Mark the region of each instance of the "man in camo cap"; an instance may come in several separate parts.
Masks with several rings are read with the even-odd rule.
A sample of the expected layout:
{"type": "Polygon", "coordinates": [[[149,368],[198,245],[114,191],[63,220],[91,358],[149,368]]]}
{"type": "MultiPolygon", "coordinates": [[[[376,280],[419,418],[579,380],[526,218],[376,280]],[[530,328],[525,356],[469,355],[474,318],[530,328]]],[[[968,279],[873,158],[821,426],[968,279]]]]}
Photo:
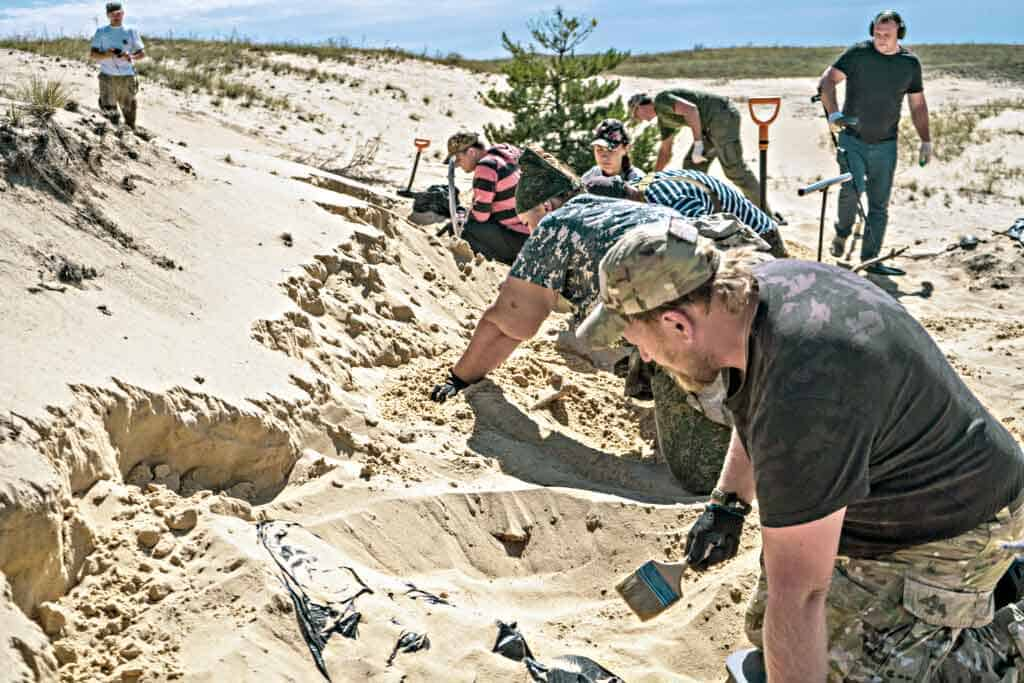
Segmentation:
{"type": "Polygon", "coordinates": [[[596,344],[624,335],[641,353],[696,386],[725,371],[729,374],[728,407],[735,426],[723,469],[708,506],[689,533],[686,550],[690,568],[701,570],[736,555],[744,517],[758,500],[764,570],[747,612],[747,635],[764,652],[769,681],[1019,681],[1024,643],[1024,601],[995,608],[992,591],[1014,559],[1000,545],[1024,536],[1024,450],[967,388],[929,335],[898,302],[864,278],[829,265],[792,260],[753,263],[744,249],[718,253],[687,224],[673,222],[632,231],[608,251],[600,265],[600,303],[577,332],[596,344]]]}
{"type": "MultiPolygon", "coordinates": [[[[730,245],[745,241],[769,248],[749,229],[727,216],[686,220],[668,207],[583,194],[580,182],[573,172],[539,148],[527,148],[520,159],[522,175],[517,192],[517,208],[522,218],[533,229],[502,286],[497,301],[485,311],[464,354],[431,393],[432,401],[445,402],[504,362],[520,343],[533,337],[555,306],[560,294],[575,306],[580,317],[591,307],[598,294],[597,268],[602,257],[620,238],[643,225],[677,220],[697,231],[714,236],[722,244],[730,245]]],[[[716,480],[730,432],[690,407],[688,396],[669,375],[656,373],[651,381],[654,398],[659,447],[677,479],[692,493],[706,493],[716,480]]],[[[708,415],[722,420],[722,414],[708,415]]]]}

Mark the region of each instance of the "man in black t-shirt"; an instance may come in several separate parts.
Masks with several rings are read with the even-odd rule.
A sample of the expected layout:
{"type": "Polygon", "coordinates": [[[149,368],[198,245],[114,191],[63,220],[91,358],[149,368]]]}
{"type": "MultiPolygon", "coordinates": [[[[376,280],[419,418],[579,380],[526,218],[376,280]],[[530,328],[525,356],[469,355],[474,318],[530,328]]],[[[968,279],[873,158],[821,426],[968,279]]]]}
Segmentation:
{"type": "MultiPolygon", "coordinates": [[[[867,191],[868,211],[860,259],[866,260],[879,256],[884,238],[888,215],[888,206],[897,159],[897,136],[903,98],[907,97],[913,123],[921,140],[919,163],[924,166],[932,156],[927,105],[924,97],[920,60],[898,42],[906,33],[906,27],[898,12],[887,10],[877,14],[870,25],[871,40],[853,45],[825,70],[819,83],[819,91],[831,124],[839,124],[843,118],[857,118],[857,126],[844,128],[837,139],[840,149],[838,159],[841,171],[853,173],[854,181],[842,186],[838,203],[838,216],[831,251],[837,257],[842,256],[855,219],[859,193],[867,191]],[[840,112],[836,94],[836,84],[846,80],[845,102],[840,112]]],[[[871,274],[896,276],[905,274],[899,269],[880,263],[867,267],[871,274]]]]}
{"type": "Polygon", "coordinates": [[[577,333],[595,347],[622,336],[689,387],[700,387],[725,370],[730,376],[727,404],[735,426],[722,472],[707,508],[689,534],[686,552],[690,568],[699,570],[735,555],[744,517],[756,498],[762,527],[763,576],[747,614],[748,636],[764,650],[770,681],[998,680],[1024,651],[1024,613],[1021,602],[994,613],[991,592],[1014,558],[1000,544],[1024,536],[1024,450],[966,387],[931,337],[899,303],[858,275],[827,265],[788,259],[757,264],[746,250],[717,251],[684,222],[633,229],[611,248],[600,265],[600,302],[577,333]]]}

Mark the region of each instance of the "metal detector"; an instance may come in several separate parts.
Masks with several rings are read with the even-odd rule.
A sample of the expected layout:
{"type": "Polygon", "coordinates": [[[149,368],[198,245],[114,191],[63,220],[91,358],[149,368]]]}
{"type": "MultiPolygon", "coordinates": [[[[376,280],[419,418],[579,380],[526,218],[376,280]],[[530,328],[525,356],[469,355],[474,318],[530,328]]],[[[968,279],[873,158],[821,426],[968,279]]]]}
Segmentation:
{"type": "MultiPolygon", "coordinates": [[[[851,168],[848,159],[846,150],[838,144],[837,134],[833,131],[832,124],[828,122],[828,112],[822,100],[820,92],[811,97],[811,103],[821,103],[823,113],[835,151],[841,156],[847,169],[851,168]]],[[[858,187],[854,182],[854,188],[856,192],[857,206],[857,213],[860,223],[859,229],[853,231],[853,240],[850,246],[850,254],[855,249],[858,241],[861,237],[862,228],[866,226],[866,215],[861,200],[861,195],[864,189],[858,187]]],[[[845,117],[837,123],[843,127],[856,128],[859,122],[858,117],[845,117]]]]}
{"type": "Polygon", "coordinates": [[[416,195],[411,190],[417,170],[421,154],[430,144],[430,140],[422,138],[414,138],[414,145],[417,150],[411,175],[406,189],[397,191],[397,195],[408,198],[416,195]]]}
{"type": "Polygon", "coordinates": [[[832,178],[822,180],[798,189],[798,195],[802,196],[818,191],[822,191],[822,201],[820,218],[818,248],[817,255],[817,261],[821,263],[823,252],[823,239],[824,227],[827,203],[828,190],[831,186],[848,182],[852,180],[852,173],[848,172],[832,178]]]}
{"type": "Polygon", "coordinates": [[[748,107],[752,120],[759,126],[760,176],[760,207],[763,212],[768,213],[766,200],[767,186],[767,153],[769,141],[768,128],[776,119],[781,107],[781,97],[756,97],[748,99],[748,107]],[[766,119],[760,118],[754,109],[759,106],[772,106],[770,116],[766,119]]]}

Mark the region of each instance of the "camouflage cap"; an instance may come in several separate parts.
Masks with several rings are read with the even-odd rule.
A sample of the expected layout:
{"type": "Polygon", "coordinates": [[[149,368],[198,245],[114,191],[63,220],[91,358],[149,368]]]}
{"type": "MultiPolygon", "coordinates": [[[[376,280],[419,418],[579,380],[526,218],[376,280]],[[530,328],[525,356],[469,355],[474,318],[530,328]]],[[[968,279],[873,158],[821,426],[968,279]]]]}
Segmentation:
{"type": "Polygon", "coordinates": [[[468,131],[460,131],[450,136],[447,142],[448,155],[446,162],[453,158],[457,153],[482,142],[480,137],[476,132],[468,131]]]}
{"type": "Polygon", "coordinates": [[[702,285],[716,272],[720,258],[712,241],[701,236],[697,226],[685,218],[670,217],[659,222],[640,226],[626,233],[605,255],[599,266],[600,301],[576,331],[577,337],[596,348],[612,346],[620,339],[627,323],[624,316],[640,314],[687,295],[702,285]]]}
{"type": "Polygon", "coordinates": [[[622,121],[611,118],[602,121],[594,130],[594,139],[591,144],[594,146],[603,146],[610,150],[614,150],[620,146],[630,144],[630,137],[622,121]]]}
{"type": "Polygon", "coordinates": [[[530,145],[523,152],[519,160],[521,174],[516,191],[516,213],[523,213],[538,206],[548,199],[582,188],[581,181],[571,169],[538,146],[530,145]]]}

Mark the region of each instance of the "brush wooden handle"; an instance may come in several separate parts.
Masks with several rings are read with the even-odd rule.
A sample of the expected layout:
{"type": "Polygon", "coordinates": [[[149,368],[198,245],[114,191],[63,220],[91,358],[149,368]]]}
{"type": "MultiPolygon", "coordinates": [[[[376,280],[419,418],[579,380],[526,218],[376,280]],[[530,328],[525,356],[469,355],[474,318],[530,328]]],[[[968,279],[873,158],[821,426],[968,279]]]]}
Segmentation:
{"type": "Polygon", "coordinates": [[[682,593],[681,588],[682,577],[686,572],[688,568],[688,560],[676,563],[669,563],[651,560],[655,567],[667,582],[671,586],[680,594],[682,593]]]}

